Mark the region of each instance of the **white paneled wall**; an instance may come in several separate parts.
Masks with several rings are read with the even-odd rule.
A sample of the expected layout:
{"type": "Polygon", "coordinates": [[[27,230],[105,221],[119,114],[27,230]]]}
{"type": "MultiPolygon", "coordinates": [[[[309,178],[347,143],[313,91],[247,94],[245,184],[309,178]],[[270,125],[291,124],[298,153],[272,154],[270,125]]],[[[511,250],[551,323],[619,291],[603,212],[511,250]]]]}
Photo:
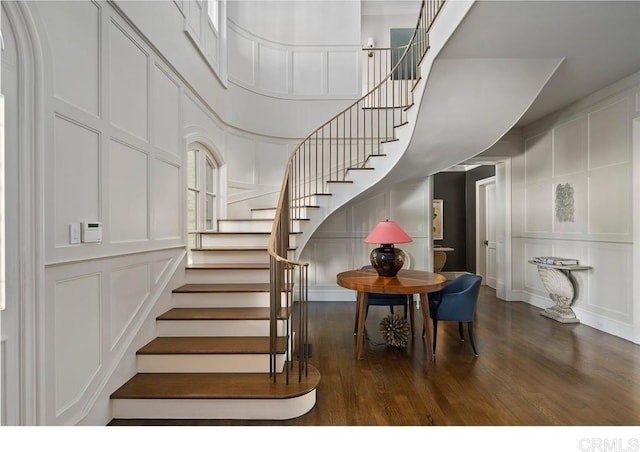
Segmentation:
{"type": "MultiPolygon", "coordinates": [[[[107,396],[121,380],[110,382],[109,379],[128,347],[136,347],[131,345],[142,324],[149,316],[153,317],[165,310],[169,299],[168,295],[163,295],[176,269],[184,261],[185,253],[182,249],[149,252],[81,262],[49,266],[45,278],[45,288],[48,298],[43,314],[44,324],[43,339],[44,349],[38,365],[40,378],[44,379],[42,422],[48,425],[73,424],[81,421],[98,393],[105,391],[107,396]]],[[[127,361],[129,372],[133,371],[133,361],[127,361]]],[[[109,417],[109,412],[100,415],[109,417]]]]}
{"type": "Polygon", "coordinates": [[[284,98],[311,98],[319,96],[325,98],[357,98],[360,94],[359,79],[362,47],[359,43],[349,46],[328,46],[324,43],[312,46],[288,45],[269,41],[249,31],[230,21],[228,29],[229,61],[229,80],[240,86],[258,93],[284,98]]]}
{"type": "Polygon", "coordinates": [[[309,270],[309,300],[326,300],[351,301],[355,300],[355,292],[341,288],[336,283],[336,275],[341,272],[370,264],[369,254],[377,246],[364,243],[364,239],[379,222],[387,219],[396,221],[414,241],[409,243],[396,245],[407,254],[408,259],[404,268],[427,270],[432,267],[430,223],[429,219],[430,211],[431,187],[430,177],[391,186],[383,191],[373,192],[346,205],[336,211],[320,226],[306,245],[300,257],[301,261],[310,263],[309,270]]]}
{"type": "Polygon", "coordinates": [[[513,289],[522,294],[521,298],[542,308],[553,305],[538,276],[536,267],[526,261],[536,256],[551,255],[577,258],[581,264],[592,266],[593,270],[572,272],[579,288],[574,307],[578,318],[584,323],[628,339],[633,339],[635,309],[640,309],[638,301],[633,299],[634,283],[634,248],[640,245],[634,241],[634,184],[638,177],[634,172],[634,150],[632,144],[632,122],[640,115],[636,101],[640,78],[637,74],[583,100],[574,106],[536,122],[523,130],[524,156],[513,159],[513,276],[513,289]],[[563,216],[557,198],[557,190],[569,188],[571,213],[563,216]]]}

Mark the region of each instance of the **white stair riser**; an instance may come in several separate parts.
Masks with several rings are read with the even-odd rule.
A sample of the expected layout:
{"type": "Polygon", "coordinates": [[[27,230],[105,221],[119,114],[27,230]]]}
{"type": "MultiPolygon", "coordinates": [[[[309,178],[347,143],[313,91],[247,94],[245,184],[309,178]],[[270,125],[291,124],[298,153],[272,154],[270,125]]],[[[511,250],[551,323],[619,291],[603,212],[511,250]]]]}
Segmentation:
{"type": "MultiPolygon", "coordinates": [[[[273,220],[219,220],[218,232],[263,232],[270,233],[273,225],[273,220]]],[[[291,226],[291,232],[300,232],[300,226],[298,221],[294,221],[291,226]]]]}
{"type": "Polygon", "coordinates": [[[229,264],[256,263],[269,263],[269,253],[265,250],[238,251],[224,250],[192,250],[192,263],[196,264],[201,263],[225,263],[229,264]]]}
{"type": "MultiPolygon", "coordinates": [[[[113,417],[123,419],[254,419],[283,420],[296,418],[308,412],[316,405],[316,389],[308,393],[295,397],[284,399],[114,399],[112,403],[113,417]]],[[[283,379],[284,375],[277,378],[283,379]]]]}
{"type": "Polygon", "coordinates": [[[228,269],[202,270],[188,269],[186,273],[186,283],[191,284],[214,283],[269,283],[270,273],[269,269],[228,269]]]}
{"type": "MultiPolygon", "coordinates": [[[[137,356],[137,372],[142,373],[227,373],[269,373],[269,354],[190,354],[180,355],[146,354],[137,356]]],[[[285,354],[278,354],[276,361],[276,371],[281,372],[284,368],[285,354]]]]}
{"type": "Polygon", "coordinates": [[[218,232],[263,232],[270,233],[273,225],[273,220],[267,219],[262,220],[219,220],[218,225],[218,232]]]}
{"type": "Polygon", "coordinates": [[[251,219],[267,219],[272,220],[275,218],[276,210],[278,209],[274,208],[272,209],[268,209],[252,210],[251,213],[251,219]]]}
{"type": "MultiPolygon", "coordinates": [[[[270,294],[267,292],[240,292],[220,293],[216,292],[214,293],[173,293],[172,297],[176,307],[191,307],[195,308],[206,307],[269,307],[270,303],[270,294]]],[[[285,298],[284,294],[281,299],[284,306],[285,298]]]]}
{"type": "MultiPolygon", "coordinates": [[[[203,234],[201,237],[201,244],[203,248],[228,247],[240,247],[244,246],[255,247],[268,247],[269,235],[259,233],[261,234],[203,234]]],[[[296,246],[296,234],[291,234],[289,240],[290,246],[296,246]]]]}
{"type": "MultiPolygon", "coordinates": [[[[157,335],[163,337],[187,337],[208,336],[225,337],[248,336],[269,336],[269,320],[159,320],[157,323],[157,335]]],[[[277,334],[281,336],[285,336],[285,321],[280,319],[277,323],[277,334]]]]}
{"type": "Polygon", "coordinates": [[[258,234],[201,234],[201,243],[202,247],[223,247],[242,246],[267,247],[269,240],[269,234],[260,233],[258,234]]]}

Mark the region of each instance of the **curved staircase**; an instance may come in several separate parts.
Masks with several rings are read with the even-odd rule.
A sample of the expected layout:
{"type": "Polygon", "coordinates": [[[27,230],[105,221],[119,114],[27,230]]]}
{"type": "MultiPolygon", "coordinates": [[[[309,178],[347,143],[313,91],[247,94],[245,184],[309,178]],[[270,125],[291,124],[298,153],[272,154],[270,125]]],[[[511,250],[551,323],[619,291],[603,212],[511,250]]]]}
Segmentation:
{"type": "MultiPolygon", "coordinates": [[[[158,337],[137,352],[138,374],[112,394],[113,418],[214,419],[286,419],[299,416],[314,408],[320,372],[309,364],[306,337],[306,275],[308,264],[295,261],[313,233],[332,212],[379,183],[409,176],[433,174],[473,156],[495,143],[513,124],[513,118],[523,113],[559,64],[557,59],[535,60],[506,59],[484,62],[480,73],[475,59],[446,59],[447,71],[434,62],[470,10],[475,0],[448,2],[444,0],[423,0],[413,37],[392,69],[374,78],[367,94],[310,134],[292,153],[286,168],[278,205],[274,208],[253,210],[250,219],[219,220],[217,233],[199,233],[199,247],[191,249],[191,263],[186,269],[187,284],[173,291],[175,307],[157,318],[158,337]],[[499,121],[481,122],[482,127],[464,127],[468,111],[457,107],[459,98],[474,99],[478,118],[487,104],[505,112],[499,121]],[[453,74],[465,76],[466,90],[436,89],[453,74]],[[500,76],[515,82],[509,91],[500,76]],[[294,334],[292,317],[297,317],[299,327],[294,334]],[[493,90],[486,89],[486,80],[493,80],[493,90]],[[441,108],[453,105],[450,111],[441,108]]],[[[372,66],[383,60],[388,67],[392,49],[362,49],[372,56],[372,66]]]]}

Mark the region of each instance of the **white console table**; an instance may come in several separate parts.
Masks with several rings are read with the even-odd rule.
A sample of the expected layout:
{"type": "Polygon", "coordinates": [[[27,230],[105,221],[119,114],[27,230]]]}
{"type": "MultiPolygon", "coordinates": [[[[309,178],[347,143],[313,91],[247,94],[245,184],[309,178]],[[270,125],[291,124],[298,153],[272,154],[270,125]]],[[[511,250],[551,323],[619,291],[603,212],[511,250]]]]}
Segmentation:
{"type": "Polygon", "coordinates": [[[562,323],[580,323],[571,307],[576,295],[577,285],[571,274],[572,271],[589,270],[591,266],[575,265],[558,265],[546,264],[532,260],[527,261],[537,267],[538,273],[550,297],[554,302],[555,306],[543,310],[539,313],[546,317],[553,319],[562,323]]]}

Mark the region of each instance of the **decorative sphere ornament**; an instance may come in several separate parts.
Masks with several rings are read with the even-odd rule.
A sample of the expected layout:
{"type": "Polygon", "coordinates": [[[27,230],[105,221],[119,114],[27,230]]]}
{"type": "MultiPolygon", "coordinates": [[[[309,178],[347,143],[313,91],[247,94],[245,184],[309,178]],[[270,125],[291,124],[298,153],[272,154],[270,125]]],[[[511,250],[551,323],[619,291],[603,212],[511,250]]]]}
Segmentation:
{"type": "Polygon", "coordinates": [[[385,341],[389,345],[398,348],[403,348],[407,346],[409,334],[409,326],[407,321],[403,316],[397,315],[389,315],[382,319],[379,330],[385,341]]]}

